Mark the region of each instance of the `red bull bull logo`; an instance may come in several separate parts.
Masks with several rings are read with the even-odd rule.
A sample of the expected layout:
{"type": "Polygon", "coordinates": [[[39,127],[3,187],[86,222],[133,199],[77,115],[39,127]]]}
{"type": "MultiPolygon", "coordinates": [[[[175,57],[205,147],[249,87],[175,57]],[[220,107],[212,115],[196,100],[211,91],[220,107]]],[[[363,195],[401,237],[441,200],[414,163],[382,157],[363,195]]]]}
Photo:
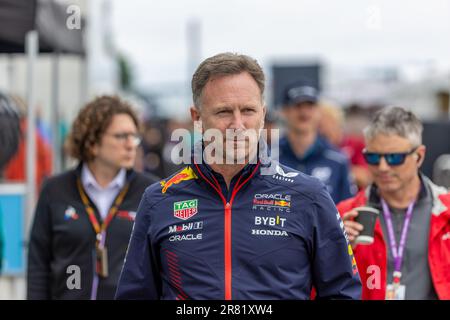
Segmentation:
{"type": "Polygon", "coordinates": [[[171,186],[175,184],[179,184],[181,181],[185,181],[198,178],[195,173],[192,169],[191,167],[186,167],[180,172],[168,180],[166,181],[162,181],[161,183],[162,189],[162,193],[166,193],[167,189],[171,186]]]}
{"type": "Polygon", "coordinates": [[[290,202],[282,200],[283,201],[275,201],[274,205],[284,207],[290,207],[290,202]]]}
{"type": "Polygon", "coordinates": [[[254,195],[252,205],[252,209],[255,210],[276,211],[289,213],[291,209],[291,195],[287,194],[278,194],[280,193],[272,194],[258,194],[260,193],[254,195]]]}

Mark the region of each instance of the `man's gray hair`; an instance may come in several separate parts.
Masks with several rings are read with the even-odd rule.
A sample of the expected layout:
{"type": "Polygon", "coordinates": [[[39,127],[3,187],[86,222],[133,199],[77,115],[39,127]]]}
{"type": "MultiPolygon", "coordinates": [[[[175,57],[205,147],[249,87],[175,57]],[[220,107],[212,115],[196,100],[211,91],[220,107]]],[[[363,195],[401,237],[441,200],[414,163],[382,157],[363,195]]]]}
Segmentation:
{"type": "Polygon", "coordinates": [[[364,134],[366,141],[370,141],[376,136],[380,134],[391,135],[396,135],[408,139],[414,147],[416,147],[422,144],[422,135],[423,127],[420,121],[413,112],[407,110],[401,107],[393,106],[395,107],[386,107],[376,113],[376,114],[370,125],[364,129],[364,134]]]}

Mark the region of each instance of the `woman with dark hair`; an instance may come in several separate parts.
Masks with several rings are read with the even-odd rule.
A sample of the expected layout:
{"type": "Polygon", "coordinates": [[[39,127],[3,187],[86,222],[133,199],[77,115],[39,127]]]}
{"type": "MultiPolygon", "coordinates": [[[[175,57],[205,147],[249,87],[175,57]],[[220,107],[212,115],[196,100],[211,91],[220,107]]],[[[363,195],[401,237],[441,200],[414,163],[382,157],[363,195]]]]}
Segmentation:
{"type": "Polygon", "coordinates": [[[113,299],[140,199],[146,187],[157,180],[152,177],[145,176],[133,170],[137,148],[140,142],[137,117],[130,106],[115,96],[102,96],[87,104],[79,113],[73,124],[67,143],[67,148],[71,156],[79,160],[78,166],[74,169],[51,178],[45,183],[41,192],[35,214],[30,240],[28,260],[27,291],[27,299],[113,299]]]}

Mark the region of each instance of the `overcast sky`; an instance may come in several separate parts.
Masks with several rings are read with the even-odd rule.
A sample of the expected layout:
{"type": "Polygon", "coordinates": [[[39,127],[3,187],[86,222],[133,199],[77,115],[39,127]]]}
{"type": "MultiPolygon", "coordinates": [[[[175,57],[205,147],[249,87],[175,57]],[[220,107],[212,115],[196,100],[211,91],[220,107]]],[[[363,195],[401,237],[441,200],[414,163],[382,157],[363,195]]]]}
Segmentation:
{"type": "Polygon", "coordinates": [[[132,60],[140,85],[151,85],[157,83],[186,81],[188,74],[186,28],[189,20],[196,19],[201,23],[201,57],[204,58],[223,51],[241,52],[255,57],[267,68],[272,61],[287,58],[317,58],[334,65],[354,67],[368,65],[396,65],[408,63],[424,63],[433,61],[439,65],[450,67],[450,0],[384,0],[380,1],[354,0],[333,1],[317,0],[229,0],[225,1],[205,0],[111,0],[113,14],[112,19],[115,44],[132,60]]]}

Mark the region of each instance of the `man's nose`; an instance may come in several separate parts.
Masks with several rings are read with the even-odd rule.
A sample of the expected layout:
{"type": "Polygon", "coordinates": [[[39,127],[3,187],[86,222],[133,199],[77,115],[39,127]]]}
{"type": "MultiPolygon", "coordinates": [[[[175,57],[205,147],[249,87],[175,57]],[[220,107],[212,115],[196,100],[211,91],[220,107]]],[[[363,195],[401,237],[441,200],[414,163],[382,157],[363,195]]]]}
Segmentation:
{"type": "Polygon", "coordinates": [[[378,170],[382,171],[386,171],[390,169],[390,167],[386,161],[385,157],[383,155],[380,160],[380,163],[378,165],[378,170]]]}
{"type": "Polygon", "coordinates": [[[234,112],[233,113],[233,117],[232,122],[230,126],[231,129],[245,129],[245,128],[241,112],[238,110],[234,112]]]}
{"type": "Polygon", "coordinates": [[[135,137],[132,135],[128,135],[126,139],[125,145],[127,149],[132,149],[138,146],[136,144],[135,137]]]}

